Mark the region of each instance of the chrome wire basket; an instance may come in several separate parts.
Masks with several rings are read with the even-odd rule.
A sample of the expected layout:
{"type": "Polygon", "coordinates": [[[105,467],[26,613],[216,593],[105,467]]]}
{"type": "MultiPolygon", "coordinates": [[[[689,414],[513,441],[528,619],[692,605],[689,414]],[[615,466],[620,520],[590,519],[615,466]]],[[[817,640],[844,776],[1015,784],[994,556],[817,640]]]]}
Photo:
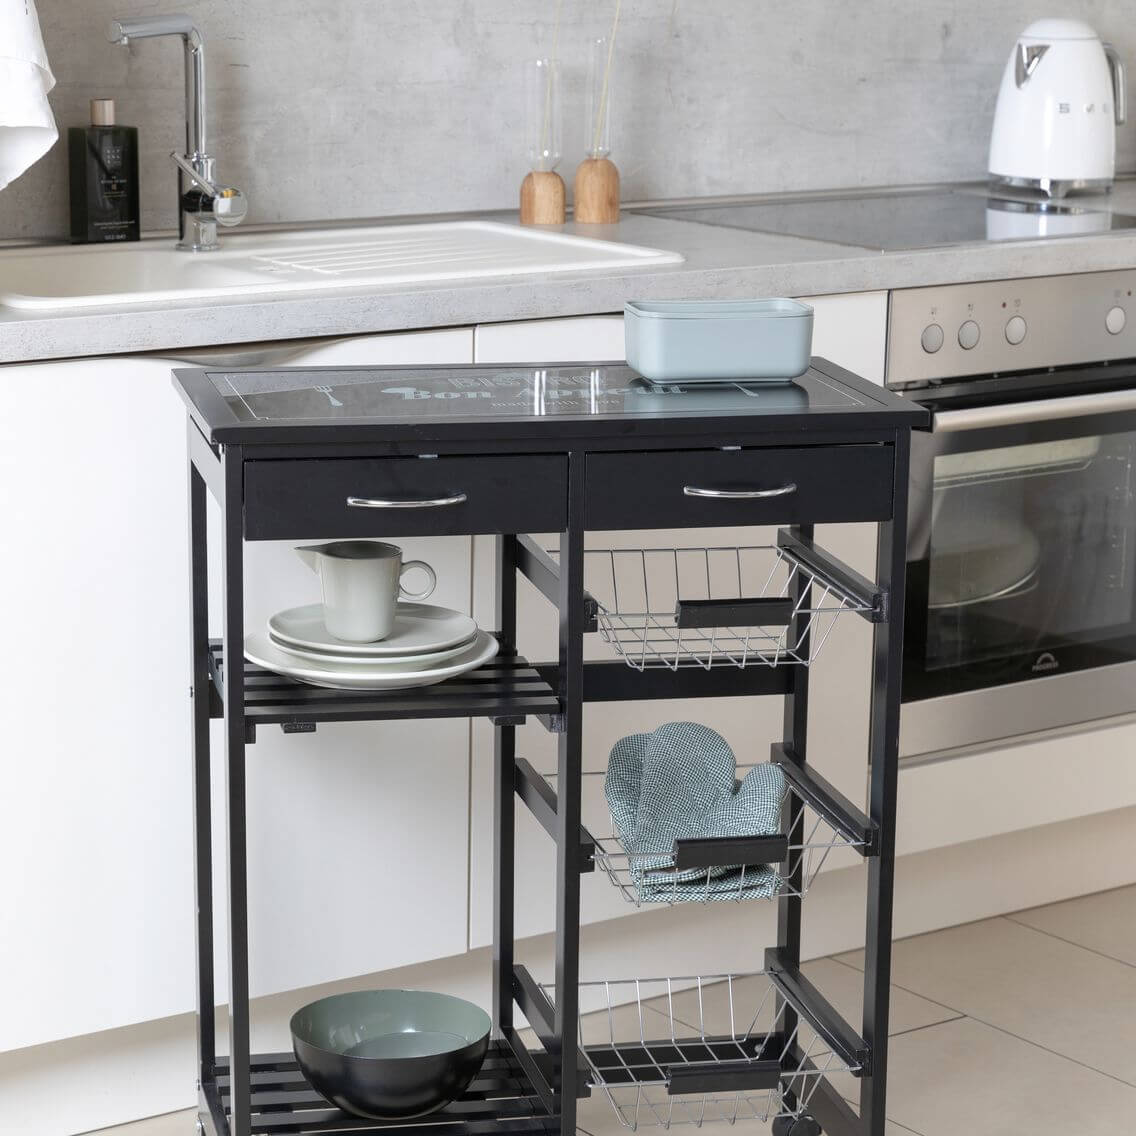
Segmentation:
{"type": "MultiPolygon", "coordinates": [[[[841,848],[863,848],[867,842],[840,831],[804,800],[788,832],[782,861],[773,864],[736,864],[727,869],[716,866],[695,872],[688,868],[658,866],[667,857],[674,865],[674,847],[630,854],[626,850],[617,827],[609,812],[603,826],[589,827],[595,845],[594,862],[628,902],[636,906],[690,902],[735,902],[788,895],[805,896],[834,850],[841,848]]],[[[738,764],[737,775],[740,780],[753,765],[738,764]]],[[[604,777],[603,772],[584,772],[583,778],[604,777]]],[[[793,785],[788,785],[787,793],[797,795],[793,785]]],[[[594,794],[585,792],[586,801],[594,794]]]]}
{"type": "Polygon", "coordinates": [[[604,640],[635,669],[696,667],[810,664],[822,649],[839,617],[847,612],[871,613],[871,608],[776,545],[595,550],[585,552],[585,586],[597,603],[597,629],[604,640]],[[750,625],[716,626],[729,615],[731,600],[739,617],[753,616],[750,625]]]}
{"type": "Polygon", "coordinates": [[[630,1129],[751,1120],[766,1122],[778,1117],[796,1117],[805,1112],[822,1078],[837,1072],[857,1073],[858,1068],[839,1057],[801,1017],[787,1032],[781,1028],[786,1001],[764,972],[745,975],[726,974],[685,978],[636,979],[581,983],[579,1042],[587,1062],[590,1085],[604,1094],[622,1125],[630,1129]],[[749,1086],[725,1091],[704,1091],[701,1087],[715,1072],[724,1072],[749,1086]]]}

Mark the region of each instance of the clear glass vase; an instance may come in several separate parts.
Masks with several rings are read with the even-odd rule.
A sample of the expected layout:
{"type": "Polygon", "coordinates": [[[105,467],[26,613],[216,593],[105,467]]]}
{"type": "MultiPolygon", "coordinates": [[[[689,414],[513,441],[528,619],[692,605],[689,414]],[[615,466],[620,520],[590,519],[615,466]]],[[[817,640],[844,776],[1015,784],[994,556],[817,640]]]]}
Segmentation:
{"type": "Polygon", "coordinates": [[[555,170],[561,159],[561,128],[560,68],[557,59],[539,58],[528,63],[525,70],[526,140],[526,156],[531,171],[546,172],[555,170]]]}
{"type": "Polygon", "coordinates": [[[595,39],[591,42],[586,108],[587,118],[586,125],[585,148],[588,158],[607,158],[611,151],[611,116],[613,85],[613,41],[604,35],[595,39]]]}

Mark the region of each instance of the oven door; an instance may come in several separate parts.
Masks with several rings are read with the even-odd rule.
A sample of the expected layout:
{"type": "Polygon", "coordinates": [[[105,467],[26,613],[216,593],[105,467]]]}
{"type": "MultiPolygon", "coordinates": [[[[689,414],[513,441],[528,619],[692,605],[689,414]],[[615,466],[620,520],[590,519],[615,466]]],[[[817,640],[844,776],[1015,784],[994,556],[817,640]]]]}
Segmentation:
{"type": "Polygon", "coordinates": [[[1136,389],[1126,389],[970,406],[964,400],[935,404],[933,431],[914,439],[910,507],[904,661],[904,753],[938,751],[1136,711],[1136,408],[1136,389]]]}

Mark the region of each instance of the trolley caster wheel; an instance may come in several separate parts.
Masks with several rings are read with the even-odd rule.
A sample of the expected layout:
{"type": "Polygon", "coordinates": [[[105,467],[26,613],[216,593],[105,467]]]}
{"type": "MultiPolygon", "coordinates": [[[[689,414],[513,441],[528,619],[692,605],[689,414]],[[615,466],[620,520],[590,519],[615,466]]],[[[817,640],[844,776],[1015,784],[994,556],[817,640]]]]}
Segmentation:
{"type": "Polygon", "coordinates": [[[776,1118],[773,1122],[772,1129],[772,1136],[821,1136],[822,1130],[820,1126],[812,1116],[805,1114],[798,1117],[785,1116],[776,1118]]]}

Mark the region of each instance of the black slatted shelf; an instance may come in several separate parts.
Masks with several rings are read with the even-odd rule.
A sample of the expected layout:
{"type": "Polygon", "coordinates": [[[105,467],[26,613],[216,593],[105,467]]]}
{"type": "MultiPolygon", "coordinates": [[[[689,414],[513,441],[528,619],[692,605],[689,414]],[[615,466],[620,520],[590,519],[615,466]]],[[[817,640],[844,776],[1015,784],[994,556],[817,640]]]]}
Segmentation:
{"type": "MultiPolygon", "coordinates": [[[[549,682],[521,655],[501,653],[487,664],[465,674],[431,686],[381,692],[331,690],[301,683],[245,661],[245,717],[250,726],[274,724],[295,725],[315,722],[457,717],[483,717],[519,721],[529,716],[559,715],[561,704],[549,682]]],[[[224,664],[221,643],[214,639],[210,644],[209,669],[216,693],[224,697],[224,664]]]]}
{"type": "MultiPolygon", "coordinates": [[[[558,1131],[558,1119],[549,1115],[505,1042],[494,1040],[477,1077],[459,1100],[428,1116],[384,1122],[354,1117],[331,1105],[310,1087],[291,1053],[254,1055],[251,1061],[252,1133],[262,1136],[303,1136],[307,1134],[345,1132],[357,1136],[390,1136],[415,1130],[427,1136],[476,1136],[480,1133],[508,1133],[548,1136],[558,1131]]],[[[215,1083],[227,1116],[229,1105],[229,1066],[226,1058],[218,1059],[215,1083]]]]}

